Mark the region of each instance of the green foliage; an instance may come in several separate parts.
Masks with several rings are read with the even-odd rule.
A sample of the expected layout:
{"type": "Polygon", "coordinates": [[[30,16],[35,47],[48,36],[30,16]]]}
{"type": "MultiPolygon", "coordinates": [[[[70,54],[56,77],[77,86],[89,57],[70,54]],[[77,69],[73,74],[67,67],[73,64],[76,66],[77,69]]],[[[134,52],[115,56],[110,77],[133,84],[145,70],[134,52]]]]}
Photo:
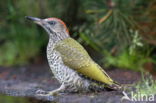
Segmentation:
{"type": "Polygon", "coordinates": [[[1,45],[0,43],[0,65],[10,65],[23,64],[27,63],[30,59],[35,57],[39,52],[43,43],[44,39],[42,39],[44,36],[37,34],[36,27],[34,26],[29,26],[28,28],[28,24],[25,22],[25,18],[24,17],[28,14],[32,14],[37,16],[39,13],[38,5],[35,2],[35,0],[28,0],[28,2],[23,1],[25,0],[20,0],[17,2],[10,0],[6,0],[8,1],[4,2],[5,4],[1,3],[4,5],[0,8],[2,10],[4,9],[3,13],[5,14],[1,15],[0,16],[1,20],[3,21],[1,25],[0,34],[0,41],[3,41],[1,45]],[[31,9],[33,9],[33,13],[32,11],[29,6],[31,6],[31,9]],[[32,5],[29,4],[34,4],[32,5]],[[6,9],[3,8],[8,8],[6,9]]]}
{"type": "MultiPolygon", "coordinates": [[[[137,89],[135,91],[136,91],[136,93],[139,92],[141,94],[151,95],[151,94],[156,95],[156,81],[154,80],[151,75],[149,78],[143,79],[143,81],[141,81],[136,84],[135,88],[137,89]]],[[[136,95],[137,95],[137,94],[136,95]]]]}
{"type": "MultiPolygon", "coordinates": [[[[134,31],[138,28],[136,28],[136,23],[133,19],[132,14],[132,10],[134,7],[131,0],[123,1],[125,0],[112,0],[115,1],[110,3],[110,4],[106,2],[102,2],[92,1],[92,4],[93,2],[95,6],[94,6],[93,10],[87,10],[86,12],[91,14],[88,14],[89,18],[93,21],[89,24],[85,24],[80,31],[80,36],[86,41],[90,41],[94,42],[95,45],[93,47],[93,43],[89,42],[87,43],[95,49],[99,48],[99,51],[102,53],[107,49],[109,52],[112,48],[117,47],[118,51],[120,51],[125,48],[126,48],[131,45],[133,35],[134,35],[130,30],[134,31]],[[99,23],[98,23],[100,19],[103,15],[104,21],[99,23]],[[98,48],[95,48],[96,47],[98,48]]],[[[135,5],[137,4],[135,3],[134,3],[135,5]]],[[[87,4],[86,5],[87,7],[87,4]]]]}
{"type": "MultiPolygon", "coordinates": [[[[142,48],[138,46],[140,44],[140,40],[135,32],[141,33],[140,32],[137,27],[138,26],[135,20],[140,20],[139,16],[135,16],[135,14],[141,14],[147,5],[149,4],[147,0],[134,0],[136,1],[128,0],[105,0],[107,1],[101,0],[64,0],[1,0],[0,3],[0,38],[0,65],[6,65],[4,66],[13,65],[22,65],[30,62],[30,60],[35,59],[41,54],[42,56],[42,48],[46,46],[47,40],[47,36],[45,32],[39,27],[25,20],[24,16],[32,16],[39,17],[43,18],[52,16],[61,18],[62,19],[69,24],[68,26],[73,37],[78,38],[79,41],[87,46],[90,46],[101,54],[101,59],[98,61],[103,63],[105,62],[110,65],[121,67],[130,68],[140,68],[139,66],[143,64],[146,60],[137,61],[139,59],[144,59],[148,58],[148,55],[145,56],[146,52],[139,54],[138,52],[132,53],[136,48],[142,48]],[[136,39],[134,39],[134,35],[136,35],[136,39]],[[132,64],[137,62],[139,64],[132,64]]],[[[150,50],[143,45],[142,49],[145,48],[149,54],[150,50]]]]}
{"type": "Polygon", "coordinates": [[[125,51],[119,54],[120,55],[113,57],[115,56],[111,56],[108,52],[106,57],[105,59],[105,63],[107,64],[104,64],[108,67],[109,66],[114,66],[125,69],[130,69],[136,71],[141,71],[143,67],[144,63],[151,61],[152,61],[152,60],[146,57],[141,54],[137,53],[129,54],[129,52],[125,51]]]}
{"type": "Polygon", "coordinates": [[[26,21],[25,16],[34,16],[39,17],[55,15],[56,16],[60,16],[60,15],[63,10],[62,8],[60,11],[61,6],[58,7],[58,3],[63,2],[61,1],[55,1],[55,0],[50,2],[50,4],[48,0],[44,0],[44,3],[42,0],[36,1],[38,0],[26,0],[28,1],[22,0],[18,0],[14,1],[10,0],[3,1],[5,0],[1,0],[0,3],[0,10],[2,11],[0,17],[1,21],[0,24],[1,25],[0,32],[0,43],[1,41],[0,48],[0,65],[10,66],[11,65],[22,65],[28,63],[30,59],[34,59],[39,55],[40,55],[42,51],[41,50],[43,46],[47,43],[47,37],[48,37],[44,31],[39,27],[38,27],[34,24],[27,23],[30,21],[26,21]],[[57,10],[57,12],[51,12],[54,11],[57,10]],[[52,7],[53,9],[50,8],[52,7]]]}
{"type": "Polygon", "coordinates": [[[3,95],[0,95],[0,99],[1,103],[28,103],[30,102],[26,99],[21,97],[22,98],[16,97],[7,96],[3,95]]]}
{"type": "Polygon", "coordinates": [[[115,66],[121,68],[131,69],[133,70],[140,71],[143,67],[143,65],[147,62],[153,62],[154,60],[149,57],[150,53],[151,53],[152,49],[149,45],[145,43],[141,36],[140,30],[138,27],[137,20],[135,16],[134,16],[136,13],[141,14],[143,9],[145,10],[144,6],[143,1],[139,0],[134,1],[128,0],[109,0],[105,2],[100,1],[102,2],[93,1],[89,3],[91,4],[85,4],[88,10],[85,12],[88,13],[88,17],[91,22],[87,24],[83,24],[85,25],[80,29],[80,39],[84,40],[86,43],[86,45],[89,45],[100,53],[101,53],[101,62],[105,63],[106,66],[115,66]],[[89,9],[89,5],[91,6],[89,9]],[[95,5],[93,6],[90,5],[95,5]],[[140,9],[143,8],[142,10],[140,9]]]}
{"type": "Polygon", "coordinates": [[[122,51],[116,56],[112,56],[111,53],[106,52],[105,55],[106,55],[105,60],[106,66],[116,66],[120,68],[129,69],[137,71],[139,71],[143,70],[143,67],[146,62],[153,62],[154,64],[154,60],[151,58],[149,58],[149,55],[152,50],[148,49],[147,50],[148,46],[141,42],[143,41],[141,37],[138,33],[138,31],[134,31],[130,30],[131,33],[134,33],[134,36],[132,37],[132,41],[130,45],[127,49],[125,49],[122,51]]]}
{"type": "Polygon", "coordinates": [[[126,99],[130,100],[128,99],[134,100],[134,98],[139,101],[147,100],[147,98],[151,97],[149,96],[155,97],[156,93],[156,81],[151,75],[147,75],[145,79],[145,75],[142,75],[142,80],[134,84],[128,85],[126,85],[130,87],[131,88],[126,88],[128,87],[124,88],[123,94],[126,96],[127,94],[129,98],[125,98],[124,96],[121,100],[126,99]]]}

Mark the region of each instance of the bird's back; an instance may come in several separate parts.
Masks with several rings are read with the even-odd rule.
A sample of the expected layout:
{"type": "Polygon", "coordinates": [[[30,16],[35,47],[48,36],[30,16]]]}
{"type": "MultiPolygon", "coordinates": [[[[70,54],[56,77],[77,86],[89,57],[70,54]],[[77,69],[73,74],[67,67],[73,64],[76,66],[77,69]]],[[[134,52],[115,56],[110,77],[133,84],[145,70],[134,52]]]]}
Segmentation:
{"type": "Polygon", "coordinates": [[[113,84],[113,81],[100,66],[91,59],[87,52],[78,42],[71,38],[66,38],[68,39],[65,39],[57,43],[55,49],[59,52],[60,52],[62,58],[65,65],[69,66],[72,70],[73,69],[79,73],[89,78],[106,84],[111,85],[113,84]]]}

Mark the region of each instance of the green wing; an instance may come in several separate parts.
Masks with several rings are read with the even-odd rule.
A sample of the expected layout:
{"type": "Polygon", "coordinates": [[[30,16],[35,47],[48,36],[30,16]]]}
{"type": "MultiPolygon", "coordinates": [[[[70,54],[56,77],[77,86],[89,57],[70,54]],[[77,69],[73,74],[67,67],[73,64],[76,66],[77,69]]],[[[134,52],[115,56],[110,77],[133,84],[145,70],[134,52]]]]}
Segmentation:
{"type": "Polygon", "coordinates": [[[68,66],[72,69],[73,69],[82,74],[88,77],[97,81],[102,82],[106,84],[110,84],[109,85],[113,84],[113,81],[100,66],[93,61],[90,57],[86,51],[78,42],[71,38],[66,38],[68,39],[65,39],[61,41],[56,44],[55,49],[61,54],[64,64],[68,66]]]}

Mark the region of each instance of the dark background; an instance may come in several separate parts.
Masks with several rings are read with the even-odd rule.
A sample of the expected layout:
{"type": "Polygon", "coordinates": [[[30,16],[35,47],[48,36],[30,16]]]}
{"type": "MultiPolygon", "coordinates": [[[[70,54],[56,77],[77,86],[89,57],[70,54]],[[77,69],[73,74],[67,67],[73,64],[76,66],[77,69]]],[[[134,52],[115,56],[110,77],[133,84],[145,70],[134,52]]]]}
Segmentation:
{"type": "Polygon", "coordinates": [[[31,63],[35,63],[46,62],[46,46],[48,41],[48,37],[45,31],[40,27],[26,20],[24,16],[31,16],[43,18],[54,17],[61,18],[67,25],[70,31],[70,35],[86,47],[89,53],[93,58],[97,62],[104,66],[115,66],[115,67],[131,69],[139,71],[138,69],[142,68],[143,65],[150,61],[151,66],[155,61],[155,47],[156,43],[155,38],[156,38],[155,23],[156,23],[155,16],[156,3],[155,0],[116,0],[77,0],[38,0],[0,0],[0,60],[0,66],[16,66],[27,65],[31,63]]]}

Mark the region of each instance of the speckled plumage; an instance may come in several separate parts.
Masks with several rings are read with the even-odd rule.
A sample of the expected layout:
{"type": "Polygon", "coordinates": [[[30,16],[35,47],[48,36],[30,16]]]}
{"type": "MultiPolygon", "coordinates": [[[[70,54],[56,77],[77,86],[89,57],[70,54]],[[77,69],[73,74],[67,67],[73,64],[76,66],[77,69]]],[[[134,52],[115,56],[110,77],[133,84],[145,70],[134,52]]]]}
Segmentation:
{"type": "Polygon", "coordinates": [[[61,86],[61,87],[53,91],[49,92],[49,95],[60,92],[61,91],[67,90],[72,92],[81,91],[86,91],[103,89],[106,87],[114,89],[120,88],[120,86],[112,80],[100,66],[92,60],[86,50],[75,40],[70,37],[69,34],[68,30],[64,22],[59,19],[55,18],[42,19],[31,17],[26,17],[30,20],[31,20],[40,25],[46,30],[49,35],[49,40],[47,48],[47,56],[49,65],[56,79],[60,82],[61,86]]]}
{"type": "Polygon", "coordinates": [[[81,77],[80,77],[78,73],[67,66],[65,65],[62,59],[61,55],[55,48],[56,44],[51,41],[53,40],[49,40],[49,42],[47,48],[47,56],[49,65],[55,77],[59,82],[60,84],[64,84],[68,90],[72,92],[73,91],[80,91],[87,90],[88,92],[90,83],[89,81],[84,79],[81,77]]]}
{"type": "MultiPolygon", "coordinates": [[[[82,74],[77,71],[80,69],[87,69],[84,67],[89,67],[93,61],[85,50],[79,43],[75,44],[71,44],[70,41],[72,42],[76,42],[76,41],[69,37],[60,41],[55,42],[54,43],[52,39],[49,39],[49,42],[47,48],[47,56],[50,67],[54,75],[58,81],[62,84],[64,84],[67,90],[72,92],[79,91],[90,91],[91,89],[93,90],[104,89],[105,85],[109,86],[108,85],[108,84],[99,85],[95,82],[94,82],[92,78],[88,79],[80,75],[82,74]],[[73,47],[70,45],[74,45],[75,48],[71,48],[73,47]]],[[[107,78],[112,82],[113,85],[113,82],[106,73],[107,78]]],[[[96,64],[95,64],[95,65],[99,66],[96,64]]],[[[99,67],[101,70],[100,66],[99,67]]],[[[94,74],[93,72],[92,74],[94,74]]]]}

